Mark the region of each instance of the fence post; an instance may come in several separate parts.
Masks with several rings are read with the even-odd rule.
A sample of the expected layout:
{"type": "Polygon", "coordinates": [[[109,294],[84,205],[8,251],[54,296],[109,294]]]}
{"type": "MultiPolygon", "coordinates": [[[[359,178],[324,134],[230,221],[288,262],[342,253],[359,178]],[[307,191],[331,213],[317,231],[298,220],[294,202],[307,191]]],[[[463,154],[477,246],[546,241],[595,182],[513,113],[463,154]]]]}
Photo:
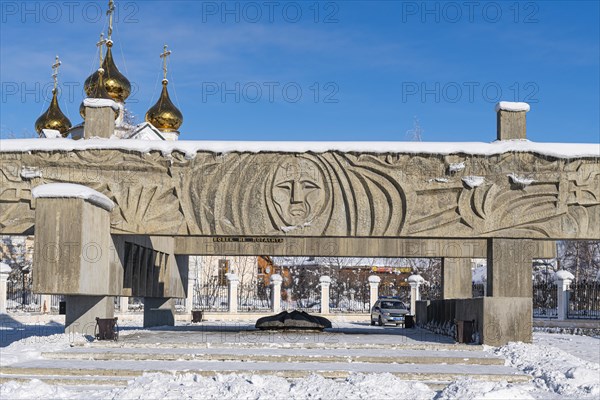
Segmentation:
{"type": "Polygon", "coordinates": [[[412,275],[408,277],[408,282],[411,288],[410,299],[410,309],[412,316],[416,315],[416,301],[420,300],[420,285],[424,282],[424,278],[417,274],[416,275],[412,275]]]}
{"type": "Polygon", "coordinates": [[[193,310],[194,292],[195,285],[196,283],[196,279],[194,278],[188,277],[187,298],[186,296],[185,305],[185,311],[188,315],[193,310]]]}
{"type": "Polygon", "coordinates": [[[238,290],[239,280],[238,276],[232,273],[226,275],[228,283],[228,313],[238,313],[238,290]]]}
{"type": "Polygon", "coordinates": [[[120,297],[119,300],[119,309],[120,313],[127,313],[129,309],[129,297],[120,297]]]}
{"type": "Polygon", "coordinates": [[[0,263],[0,313],[7,313],[7,283],[8,277],[12,270],[11,267],[4,263],[0,263]]]}
{"type": "Polygon", "coordinates": [[[271,301],[273,313],[281,313],[281,288],[283,279],[281,275],[277,274],[272,274],[270,280],[272,287],[271,296],[272,294],[272,301],[271,301]]]}
{"type": "Polygon", "coordinates": [[[573,274],[565,270],[560,270],[555,273],[555,281],[557,285],[557,314],[558,320],[563,320],[567,319],[567,315],[569,304],[568,292],[570,284],[574,278],[573,274]]]}
{"type": "Polygon", "coordinates": [[[370,308],[372,308],[377,300],[379,296],[378,295],[378,289],[381,279],[379,276],[373,275],[368,276],[368,280],[370,288],[370,308]]]}
{"type": "Polygon", "coordinates": [[[330,312],[329,304],[330,298],[330,290],[331,278],[325,275],[320,277],[321,293],[321,308],[320,310],[321,314],[329,314],[330,312]]]}

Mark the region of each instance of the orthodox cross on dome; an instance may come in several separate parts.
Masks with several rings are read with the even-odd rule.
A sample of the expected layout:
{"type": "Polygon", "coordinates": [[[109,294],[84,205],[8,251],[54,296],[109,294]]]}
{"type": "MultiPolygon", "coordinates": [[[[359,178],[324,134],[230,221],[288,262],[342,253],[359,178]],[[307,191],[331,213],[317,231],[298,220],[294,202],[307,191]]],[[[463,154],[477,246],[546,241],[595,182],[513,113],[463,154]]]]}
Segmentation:
{"type": "Polygon", "coordinates": [[[100,41],[96,43],[96,46],[99,47],[100,51],[99,52],[100,64],[100,68],[102,68],[103,60],[103,45],[107,43],[107,41],[108,40],[104,39],[104,35],[102,32],[100,35],[100,41]]]}
{"type": "Polygon", "coordinates": [[[113,14],[115,9],[114,2],[113,0],[109,0],[107,15],[109,17],[108,26],[108,42],[112,42],[113,21],[113,14]]]}
{"type": "Polygon", "coordinates": [[[56,55],[55,62],[52,66],[52,70],[53,70],[52,76],[54,81],[54,90],[56,90],[57,89],[58,77],[59,68],[62,63],[61,62],[58,55],[56,55]]]}
{"type": "Polygon", "coordinates": [[[164,50],[162,54],[160,56],[163,60],[163,80],[166,81],[167,79],[167,57],[171,54],[171,50],[167,50],[167,46],[165,43],[164,48],[164,50]]]}

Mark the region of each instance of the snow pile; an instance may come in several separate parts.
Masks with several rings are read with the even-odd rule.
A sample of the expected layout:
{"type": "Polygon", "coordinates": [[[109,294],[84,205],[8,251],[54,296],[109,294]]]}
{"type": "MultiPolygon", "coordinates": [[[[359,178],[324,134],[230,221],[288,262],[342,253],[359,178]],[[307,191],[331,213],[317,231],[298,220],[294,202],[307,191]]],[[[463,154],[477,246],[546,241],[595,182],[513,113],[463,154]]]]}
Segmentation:
{"type": "Polygon", "coordinates": [[[88,187],[82,185],[66,183],[51,183],[49,184],[39,185],[32,189],[32,194],[34,198],[82,198],[97,206],[111,212],[115,205],[107,196],[88,187]]]}
{"type": "Polygon", "coordinates": [[[435,182],[440,183],[448,183],[450,179],[442,177],[436,177],[438,178],[433,178],[426,181],[429,183],[435,182]]]}
{"type": "Polygon", "coordinates": [[[493,382],[476,380],[469,378],[462,378],[452,383],[443,390],[435,400],[453,400],[457,399],[466,400],[494,400],[505,399],[532,400],[535,398],[528,392],[534,389],[532,385],[524,385],[522,384],[516,385],[505,382],[493,382]]]}
{"type": "Polygon", "coordinates": [[[23,166],[20,174],[23,179],[27,179],[40,178],[42,177],[42,173],[39,167],[35,167],[23,166]]]}
{"type": "Polygon", "coordinates": [[[508,176],[514,184],[515,184],[521,187],[525,187],[530,185],[531,184],[536,181],[533,179],[524,177],[516,175],[517,174],[509,174],[508,176]]]}
{"type": "MultiPolygon", "coordinates": [[[[510,343],[506,346],[493,350],[495,354],[503,357],[507,360],[507,364],[533,376],[533,383],[536,388],[559,394],[571,398],[598,398],[600,394],[600,364],[585,361],[554,346],[536,344],[510,343]]],[[[598,346],[594,349],[598,352],[598,346]]]]}
{"type": "Polygon", "coordinates": [[[51,385],[45,383],[37,379],[33,379],[26,383],[20,383],[15,381],[11,381],[0,385],[0,399],[9,399],[13,400],[26,399],[78,399],[82,398],[80,393],[65,388],[61,386],[51,385]]]}
{"type": "Polygon", "coordinates": [[[331,380],[315,374],[303,378],[289,379],[268,375],[244,374],[220,374],[210,377],[189,373],[175,376],[171,374],[152,373],[141,376],[130,382],[127,387],[92,391],[85,393],[64,387],[49,385],[36,380],[25,383],[10,382],[0,385],[0,398],[21,399],[59,398],[63,399],[84,398],[92,400],[109,398],[116,399],[124,398],[129,399],[165,398],[172,399],[309,399],[403,399],[428,400],[434,398],[435,392],[423,383],[404,381],[390,374],[352,374],[344,380],[331,380]]]}
{"type": "Polygon", "coordinates": [[[467,176],[462,178],[462,180],[465,184],[471,188],[474,188],[482,185],[485,181],[484,177],[478,176],[467,176]]]}
{"type": "MultiPolygon", "coordinates": [[[[41,354],[44,352],[58,351],[68,349],[73,343],[86,343],[92,338],[88,338],[78,335],[70,335],[63,333],[45,336],[30,336],[15,342],[5,347],[0,348],[0,366],[6,366],[14,363],[37,359],[41,358],[41,354]]],[[[5,345],[2,342],[10,341],[13,335],[26,335],[32,333],[40,334],[52,332],[65,329],[61,326],[41,326],[37,325],[33,326],[22,325],[17,329],[6,329],[15,327],[7,324],[0,328],[1,345],[5,345]]]]}
{"type": "Polygon", "coordinates": [[[463,170],[464,168],[465,170],[465,163],[463,162],[459,162],[461,163],[453,163],[449,165],[448,169],[450,173],[455,173],[463,170]]]}
{"type": "Polygon", "coordinates": [[[153,398],[173,398],[184,399],[188,398],[219,399],[260,399],[264,398],[281,399],[364,399],[371,398],[418,399],[432,399],[436,394],[423,383],[402,381],[401,379],[390,374],[351,374],[346,380],[331,380],[315,374],[299,379],[287,379],[275,376],[259,375],[220,374],[213,377],[205,377],[194,374],[187,374],[176,376],[155,373],[136,378],[127,388],[115,389],[110,394],[110,398],[145,399],[151,393],[153,398]]]}

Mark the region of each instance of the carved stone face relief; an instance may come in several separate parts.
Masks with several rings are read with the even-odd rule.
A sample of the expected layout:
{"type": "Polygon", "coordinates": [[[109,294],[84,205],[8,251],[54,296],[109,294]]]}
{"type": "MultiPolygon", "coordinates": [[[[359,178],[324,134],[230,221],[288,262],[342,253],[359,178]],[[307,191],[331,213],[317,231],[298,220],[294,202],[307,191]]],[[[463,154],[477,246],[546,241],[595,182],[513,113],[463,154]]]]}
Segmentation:
{"type": "Polygon", "coordinates": [[[273,179],[271,193],[276,212],[283,222],[288,226],[300,226],[311,222],[321,210],[325,200],[324,181],[322,173],[314,162],[306,159],[295,157],[284,162],[277,167],[273,179]]]}

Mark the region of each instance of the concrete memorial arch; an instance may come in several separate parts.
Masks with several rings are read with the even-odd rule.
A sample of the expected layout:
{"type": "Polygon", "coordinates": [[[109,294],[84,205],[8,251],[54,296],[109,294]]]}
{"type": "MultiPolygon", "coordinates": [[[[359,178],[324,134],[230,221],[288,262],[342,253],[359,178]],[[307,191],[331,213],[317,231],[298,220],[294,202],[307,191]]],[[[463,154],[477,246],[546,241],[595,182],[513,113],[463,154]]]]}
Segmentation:
{"type": "MultiPolygon", "coordinates": [[[[525,141],[525,110],[499,106],[497,141],[490,143],[429,143],[207,142],[83,139],[78,141],[62,139],[3,140],[0,149],[0,234],[35,234],[34,287],[39,293],[68,295],[66,329],[77,330],[98,316],[112,316],[112,296],[145,296],[145,325],[173,323],[173,299],[187,296],[187,255],[289,255],[409,257],[443,257],[443,300],[419,303],[417,310],[419,321],[476,320],[482,343],[498,344],[513,340],[531,341],[532,299],[531,258],[553,258],[555,239],[598,239],[600,235],[600,149],[595,144],[544,144],[525,141]],[[469,258],[488,258],[487,297],[471,299],[471,275],[469,258]]],[[[94,124],[86,132],[86,137],[110,137],[113,128],[109,117],[104,125],[99,107],[86,110],[94,124]]]]}

